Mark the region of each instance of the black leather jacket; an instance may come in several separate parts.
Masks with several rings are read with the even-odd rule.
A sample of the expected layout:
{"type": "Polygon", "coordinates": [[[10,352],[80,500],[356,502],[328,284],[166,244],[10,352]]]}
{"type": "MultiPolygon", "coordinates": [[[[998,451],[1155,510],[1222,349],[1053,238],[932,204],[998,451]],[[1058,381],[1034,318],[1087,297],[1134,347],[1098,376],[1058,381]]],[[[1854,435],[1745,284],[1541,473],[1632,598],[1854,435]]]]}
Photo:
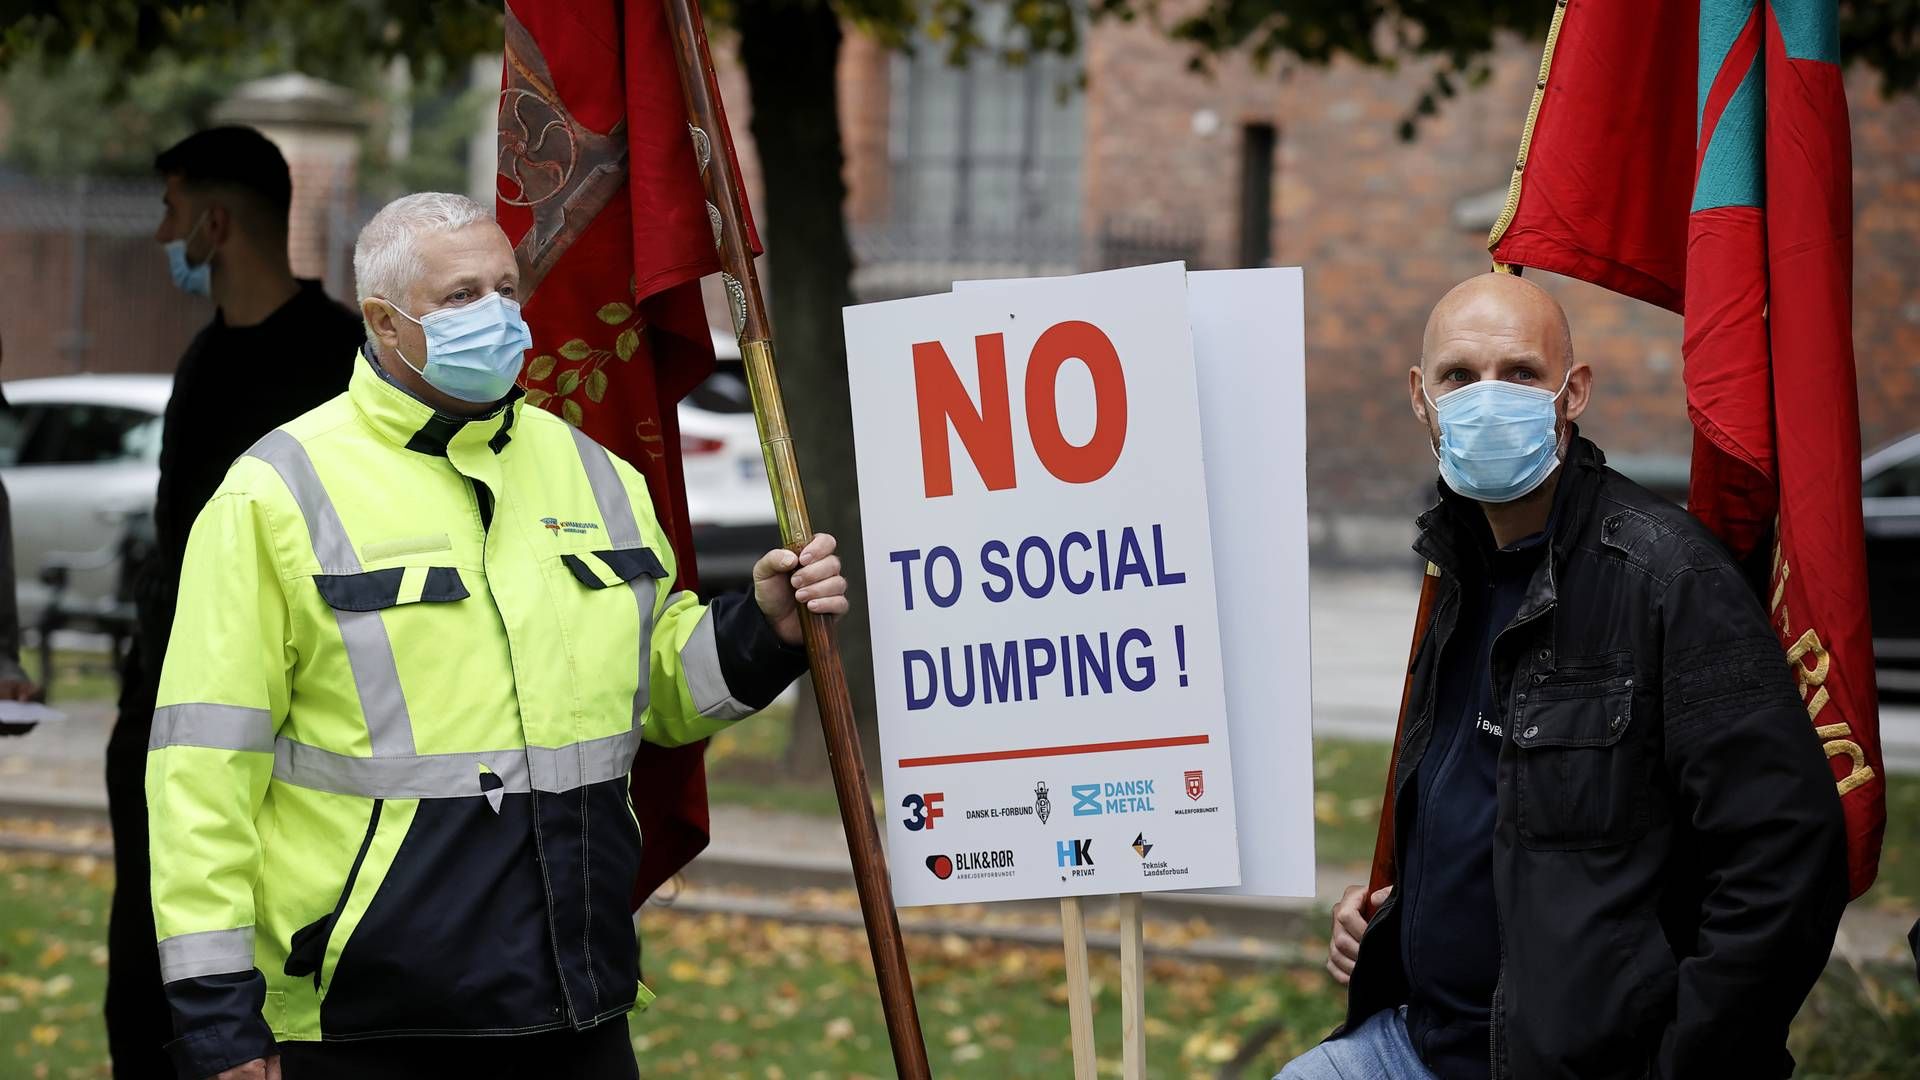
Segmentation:
{"type": "MultiPolygon", "coordinates": [[[[1793,1065],[1785,1046],[1788,1025],[1825,964],[1848,893],[1842,815],[1834,780],[1758,598],[1725,549],[1690,515],[1605,467],[1603,453],[1576,434],[1561,471],[1556,534],[1517,614],[1492,651],[1494,698],[1503,729],[1492,867],[1501,945],[1500,974],[1491,1009],[1490,1077],[1786,1077],[1793,1065]]],[[[1470,518],[1481,510],[1443,487],[1441,503],[1420,518],[1417,551],[1443,570],[1431,631],[1414,662],[1411,701],[1394,782],[1398,791],[1420,765],[1432,731],[1436,660],[1458,620],[1461,577],[1481,572],[1470,518]]],[[[1381,906],[1363,939],[1349,994],[1348,1026],[1405,1001],[1397,896],[1381,906]]],[[[1408,835],[1413,806],[1399,799],[1395,834],[1408,835]]]]}

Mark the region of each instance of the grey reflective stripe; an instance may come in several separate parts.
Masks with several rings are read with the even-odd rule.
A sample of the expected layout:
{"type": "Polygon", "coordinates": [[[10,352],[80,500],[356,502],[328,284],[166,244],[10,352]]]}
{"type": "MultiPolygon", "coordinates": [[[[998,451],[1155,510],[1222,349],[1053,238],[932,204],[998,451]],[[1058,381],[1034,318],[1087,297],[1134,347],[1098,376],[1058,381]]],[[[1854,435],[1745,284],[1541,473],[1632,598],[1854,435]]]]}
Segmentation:
{"type": "Polygon", "coordinates": [[[640,743],[640,735],[636,730],[577,743],[563,748],[529,747],[526,751],[532,786],[537,791],[559,793],[625,776],[629,773],[640,743]]]}
{"type": "Polygon", "coordinates": [[[619,478],[608,452],[579,429],[568,425],[595,498],[607,537],[615,547],[631,547],[643,544],[635,514],[626,490],[619,478]]]}
{"type": "Polygon", "coordinates": [[[379,611],[336,611],[335,615],[348,656],[366,724],[373,754],[378,757],[411,756],[415,750],[409,715],[389,636],[379,611]]]}
{"type": "Polygon", "coordinates": [[[163,982],[169,983],[189,978],[248,971],[254,968],[254,927],[246,926],[234,929],[196,932],[172,936],[158,942],[159,964],[163,982]]]}
{"type": "Polygon", "coordinates": [[[758,711],[738,701],[732,696],[719,661],[713,616],[710,608],[702,616],[691,636],[679,651],[685,681],[697,712],[704,717],[723,720],[737,720],[758,711]]]}
{"type": "Polygon", "coordinates": [[[257,442],[247,453],[273,467],[292,494],[306,522],[316,556],[324,572],[330,574],[360,573],[361,567],[338,515],[320,480],[305,449],[298,440],[284,430],[276,429],[257,442]]]}
{"type": "MultiPolygon", "coordinates": [[[[630,498],[606,450],[580,430],[569,426],[595,499],[607,537],[615,548],[639,547],[644,543],[630,498]]],[[[654,578],[642,576],[628,582],[634,593],[638,611],[639,645],[638,677],[632,707],[632,726],[638,731],[650,702],[651,634],[653,623],[653,605],[657,591],[654,578]]]]}
{"type": "MultiPolygon", "coordinates": [[[[387,630],[377,611],[335,611],[374,754],[381,757],[411,755],[415,749],[410,720],[387,630]]],[[[325,574],[360,574],[361,567],[341,520],[304,447],[287,431],[275,429],[253,446],[247,453],[271,465],[291,492],[306,522],[317,560],[325,574]]]]}
{"type": "Polygon", "coordinates": [[[505,793],[560,792],[627,776],[639,744],[639,732],[628,731],[559,748],[532,748],[395,757],[361,757],[339,754],[283,737],[275,742],[274,780],[303,788],[364,797],[402,799],[475,797],[483,795],[479,766],[484,764],[503,784],[505,793]]]}
{"type": "Polygon", "coordinates": [[[165,706],[154,711],[148,746],[149,751],[172,746],[191,746],[218,749],[272,753],[274,741],[273,718],[267,710],[225,705],[191,703],[165,706]]]}
{"type": "Polygon", "coordinates": [[[650,704],[651,643],[654,618],[653,609],[657,591],[654,578],[643,576],[629,581],[637,606],[638,644],[638,674],[631,714],[631,726],[633,733],[642,729],[644,715],[650,704]]]}

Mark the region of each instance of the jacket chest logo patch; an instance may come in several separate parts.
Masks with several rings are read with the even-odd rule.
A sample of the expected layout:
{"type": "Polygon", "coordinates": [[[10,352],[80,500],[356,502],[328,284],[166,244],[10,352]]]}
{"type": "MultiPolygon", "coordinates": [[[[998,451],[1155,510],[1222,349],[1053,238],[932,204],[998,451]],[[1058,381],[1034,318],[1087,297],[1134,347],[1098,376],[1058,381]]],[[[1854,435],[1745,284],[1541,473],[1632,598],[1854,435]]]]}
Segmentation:
{"type": "Polygon", "coordinates": [[[563,520],[552,517],[542,517],[541,524],[556,536],[563,533],[583,535],[599,531],[601,527],[598,523],[578,521],[563,520]]]}

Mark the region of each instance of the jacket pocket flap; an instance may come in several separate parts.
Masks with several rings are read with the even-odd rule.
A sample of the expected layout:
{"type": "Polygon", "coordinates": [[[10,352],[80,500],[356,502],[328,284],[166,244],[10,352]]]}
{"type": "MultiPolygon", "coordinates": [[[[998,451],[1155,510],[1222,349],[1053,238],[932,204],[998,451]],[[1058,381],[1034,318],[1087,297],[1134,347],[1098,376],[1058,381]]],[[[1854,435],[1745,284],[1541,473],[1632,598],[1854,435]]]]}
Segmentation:
{"type": "Polygon", "coordinates": [[[313,580],[324,600],[337,611],[373,611],[416,602],[453,602],[466,599],[470,596],[457,567],[393,567],[354,574],[315,575],[313,580]]]}
{"type": "Polygon", "coordinates": [[[588,556],[566,554],[562,556],[565,565],[582,584],[592,588],[609,588],[644,577],[657,579],[666,577],[666,568],[651,549],[640,547],[591,552],[588,556]]]}
{"type": "Polygon", "coordinates": [[[1516,745],[1523,749],[1551,747],[1600,747],[1612,745],[1621,739],[1631,720],[1631,680],[1623,680],[1601,687],[1589,687],[1587,693],[1578,697],[1555,697],[1530,704],[1514,737],[1516,745]]]}

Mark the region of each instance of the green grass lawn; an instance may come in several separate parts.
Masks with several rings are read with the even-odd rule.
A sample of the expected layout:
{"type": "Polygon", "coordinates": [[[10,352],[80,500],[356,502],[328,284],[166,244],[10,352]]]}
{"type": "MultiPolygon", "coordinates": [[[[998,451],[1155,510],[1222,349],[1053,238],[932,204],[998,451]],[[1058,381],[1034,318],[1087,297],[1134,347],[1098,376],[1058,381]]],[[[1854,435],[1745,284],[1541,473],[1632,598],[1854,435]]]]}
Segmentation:
{"type": "MultiPolygon", "coordinates": [[[[863,938],[859,930],[786,925],[666,910],[650,912],[645,921],[649,983],[663,996],[629,1027],[644,1076],[725,1080],[845,1080],[891,1076],[890,1058],[863,938]]],[[[0,1077],[91,1078],[108,1076],[99,1007],[104,981],[108,869],[96,860],[0,854],[0,1077]]],[[[918,1004],[936,1076],[1050,1080],[1071,1075],[1060,951],[909,935],[918,1004]]],[[[1338,1021],[1342,996],[1317,967],[1234,974],[1211,965],[1155,961],[1149,966],[1147,1027],[1150,1076],[1196,1080],[1264,1080],[1338,1021]]],[[[1804,1077],[1894,1078],[1920,1075],[1920,1000],[1909,970],[1858,973],[1836,965],[1821,983],[1796,1024],[1792,1044],[1804,1077]]],[[[1104,1075],[1118,1075],[1118,976],[1113,957],[1095,953],[1096,1021],[1104,1075]]]]}
{"type": "MultiPolygon", "coordinates": [[[[113,701],[119,696],[119,684],[111,660],[105,652],[73,651],[56,649],[54,655],[54,680],[48,688],[48,700],[57,706],[63,703],[113,701]]],[[[38,682],[45,683],[40,670],[40,655],[37,648],[23,650],[21,662],[29,677],[38,682]]]]}

